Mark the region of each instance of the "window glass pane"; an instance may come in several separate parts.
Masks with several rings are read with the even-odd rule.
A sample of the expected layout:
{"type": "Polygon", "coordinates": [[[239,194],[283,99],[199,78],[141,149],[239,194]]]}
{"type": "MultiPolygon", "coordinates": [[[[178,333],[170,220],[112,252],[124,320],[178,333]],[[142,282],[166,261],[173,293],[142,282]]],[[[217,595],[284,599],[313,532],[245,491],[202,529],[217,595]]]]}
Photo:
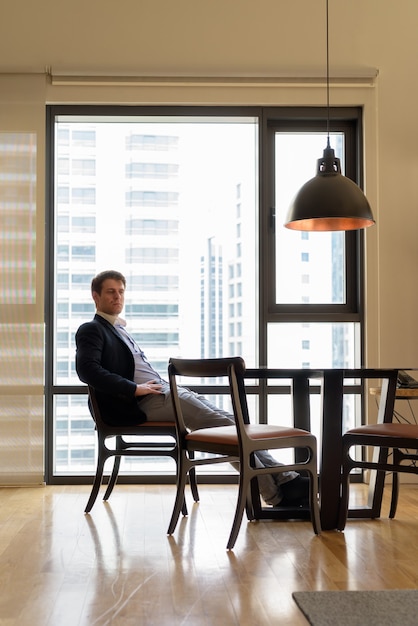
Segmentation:
{"type": "MultiPolygon", "coordinates": [[[[93,276],[106,269],[117,269],[127,277],[124,317],[131,333],[142,347],[153,366],[166,378],[169,356],[217,357],[244,352],[249,362],[255,363],[257,347],[257,303],[256,270],[258,209],[257,202],[258,127],[256,118],[178,118],[178,123],[162,118],[128,118],[116,121],[93,119],[75,121],[64,116],[56,121],[56,137],[67,139],[55,144],[55,162],[68,160],[79,166],[69,173],[65,168],[56,168],[55,190],[66,188],[69,192],[55,197],[55,314],[54,385],[80,384],[74,368],[74,335],[80,324],[94,316],[94,306],[88,286],[93,276]],[[79,178],[89,172],[88,187],[79,178]]],[[[89,417],[86,396],[69,397],[65,406],[55,404],[55,472],[80,473],[94,470],[92,453],[95,443],[91,430],[82,431],[89,417]]],[[[175,472],[170,459],[159,459],[156,464],[146,460],[146,467],[175,472]]],[[[132,459],[123,463],[127,471],[143,471],[143,462],[132,459]]]]}
{"type": "Polygon", "coordinates": [[[166,376],[167,360],[172,355],[221,356],[241,348],[250,362],[254,362],[256,349],[256,301],[255,297],[257,208],[256,204],[257,124],[255,118],[182,120],[176,123],[159,118],[154,122],[144,118],[126,122],[70,121],[62,117],[57,123],[57,137],[68,136],[68,143],[57,142],[55,160],[62,161],[71,155],[72,162],[85,163],[87,154],[91,175],[89,189],[78,187],[78,175],[69,176],[56,168],[56,190],[68,185],[69,194],[64,201],[57,194],[55,207],[56,217],[56,333],[71,327],[71,351],[58,349],[56,354],[55,381],[59,384],[79,382],[77,378],[69,381],[72,369],[64,367],[65,360],[73,360],[73,336],[79,325],[94,314],[94,307],[85,278],[108,268],[121,270],[128,278],[125,313],[131,332],[146,349],[149,360],[163,365],[162,375],[166,376]],[[156,176],[156,172],[169,172],[170,176],[156,176]],[[81,202],[91,200],[95,203],[87,207],[81,202]],[[69,310],[70,317],[66,320],[63,312],[69,310]],[[231,319],[228,310],[237,312],[231,319]]]}
{"type": "MultiPolygon", "coordinates": [[[[334,322],[330,323],[302,323],[268,324],[268,367],[275,368],[294,368],[298,369],[333,368],[347,369],[360,367],[359,339],[360,329],[360,323],[342,323],[334,322]]],[[[360,396],[354,393],[344,395],[343,410],[343,431],[358,425],[361,414],[360,396]]],[[[318,440],[318,450],[321,445],[321,409],[320,394],[311,393],[311,428],[318,440]]],[[[282,411],[282,405],[285,401],[282,396],[270,395],[269,400],[269,421],[275,422],[274,415],[280,415],[282,421],[286,415],[291,415],[291,410],[282,411]]],[[[311,381],[311,385],[316,385],[320,383],[316,379],[311,381]]],[[[283,380],[283,384],[289,383],[283,380]]]]}
{"type": "MultiPolygon", "coordinates": [[[[345,269],[345,234],[341,232],[303,232],[290,230],[283,227],[288,209],[295,194],[302,185],[315,176],[317,160],[322,156],[328,138],[322,133],[290,133],[276,132],[275,137],[276,241],[276,304],[344,304],[346,300],[345,269]]],[[[331,144],[337,157],[341,159],[341,167],[343,172],[343,152],[344,133],[334,133],[330,136],[331,144]]]]}
{"type": "Polygon", "coordinates": [[[305,323],[273,323],[268,325],[268,366],[272,368],[303,368],[307,369],[320,368],[351,368],[360,367],[359,338],[360,326],[358,322],[305,323]]]}

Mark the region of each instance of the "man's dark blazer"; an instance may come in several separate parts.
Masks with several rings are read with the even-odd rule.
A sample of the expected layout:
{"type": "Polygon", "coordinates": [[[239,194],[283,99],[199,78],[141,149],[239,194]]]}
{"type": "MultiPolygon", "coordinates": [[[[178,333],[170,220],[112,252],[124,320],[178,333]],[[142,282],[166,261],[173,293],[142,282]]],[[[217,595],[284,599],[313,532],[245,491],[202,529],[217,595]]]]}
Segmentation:
{"type": "Polygon", "coordinates": [[[137,397],[135,397],[136,385],[133,381],[135,368],[134,358],[130,350],[111,323],[97,313],[92,321],[82,324],[76,332],[76,371],[81,381],[94,387],[102,417],[105,422],[114,425],[129,425],[143,423],[146,419],[145,414],[140,410],[137,397]]]}

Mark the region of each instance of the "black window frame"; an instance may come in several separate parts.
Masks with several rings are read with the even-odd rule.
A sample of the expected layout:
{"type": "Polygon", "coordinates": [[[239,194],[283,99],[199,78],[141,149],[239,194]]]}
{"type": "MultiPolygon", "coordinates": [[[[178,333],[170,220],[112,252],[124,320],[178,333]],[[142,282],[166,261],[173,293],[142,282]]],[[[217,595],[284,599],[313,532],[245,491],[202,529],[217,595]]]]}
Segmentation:
{"type": "MultiPolygon", "coordinates": [[[[247,116],[259,119],[259,257],[258,261],[259,311],[258,327],[259,345],[259,367],[267,363],[267,327],[270,322],[336,322],[355,321],[360,323],[360,359],[363,366],[364,343],[364,235],[362,231],[345,232],[347,301],[344,305],[293,304],[289,305],[279,305],[274,302],[275,277],[274,226],[272,219],[274,208],[274,135],[275,129],[326,132],[328,115],[330,132],[343,130],[345,134],[345,174],[361,187],[363,182],[363,168],[362,151],[363,139],[361,107],[332,107],[329,111],[324,107],[196,106],[168,106],[48,105],[46,111],[46,194],[47,198],[45,299],[46,349],[45,382],[46,432],[45,481],[50,484],[91,483],[91,476],[57,476],[53,474],[53,412],[54,398],[61,395],[86,394],[85,385],[54,386],[53,368],[54,350],[53,321],[58,312],[54,310],[54,227],[54,181],[55,119],[61,115],[84,116],[165,116],[240,117],[247,116]]],[[[138,478],[149,483],[149,477],[127,477],[126,482],[137,482],[138,478]]],[[[262,412],[266,402],[260,402],[260,418],[263,422],[262,412]]],[[[158,482],[173,482],[162,477],[158,475],[158,482]]],[[[203,385],[198,391],[206,393],[203,385]]]]}
{"type": "MultiPolygon", "coordinates": [[[[275,245],[274,238],[275,228],[281,228],[282,224],[275,224],[274,216],[275,194],[274,157],[274,136],[276,131],[289,132],[326,132],[327,111],[322,109],[293,109],[283,108],[278,113],[276,109],[266,109],[263,127],[264,162],[273,164],[273,168],[266,169],[260,172],[264,183],[263,188],[264,220],[262,227],[267,245],[263,247],[265,253],[262,258],[264,274],[269,276],[266,313],[272,319],[285,317],[291,319],[303,318],[306,313],[319,321],[328,321],[329,314],[342,316],[341,321],[353,320],[353,315],[360,321],[362,296],[361,285],[361,275],[363,255],[363,230],[345,232],[346,276],[346,302],[342,304],[278,304],[274,303],[275,287],[274,264],[275,254],[275,245]]],[[[362,162],[360,162],[362,139],[362,119],[360,107],[334,109],[330,110],[329,132],[344,132],[344,148],[345,175],[361,186],[362,182],[362,162]]],[[[318,154],[319,159],[323,154],[318,154]]]]}
{"type": "Polygon", "coordinates": [[[361,327],[360,340],[360,359],[363,366],[364,357],[364,231],[345,231],[346,300],[345,304],[315,304],[309,303],[279,304],[275,302],[275,229],[284,227],[275,221],[275,204],[274,141],[276,132],[317,132],[326,133],[328,127],[330,132],[344,132],[344,150],[345,175],[361,187],[363,183],[363,169],[362,148],[363,144],[362,107],[334,107],[329,110],[319,107],[270,107],[263,110],[262,129],[260,143],[260,274],[263,278],[260,283],[260,363],[267,363],[267,325],[272,322],[359,322],[361,327]],[[264,163],[272,165],[264,168],[264,163]]]}

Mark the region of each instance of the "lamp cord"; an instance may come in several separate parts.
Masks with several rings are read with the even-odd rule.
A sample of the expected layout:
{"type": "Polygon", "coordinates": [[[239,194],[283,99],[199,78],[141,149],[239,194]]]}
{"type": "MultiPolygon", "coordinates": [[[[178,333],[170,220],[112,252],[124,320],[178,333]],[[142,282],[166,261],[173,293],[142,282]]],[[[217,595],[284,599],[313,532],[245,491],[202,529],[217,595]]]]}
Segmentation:
{"type": "Polygon", "coordinates": [[[327,147],[330,148],[330,100],[329,96],[330,88],[329,81],[330,83],[329,72],[329,17],[328,0],[326,0],[326,75],[327,97],[327,147]]]}

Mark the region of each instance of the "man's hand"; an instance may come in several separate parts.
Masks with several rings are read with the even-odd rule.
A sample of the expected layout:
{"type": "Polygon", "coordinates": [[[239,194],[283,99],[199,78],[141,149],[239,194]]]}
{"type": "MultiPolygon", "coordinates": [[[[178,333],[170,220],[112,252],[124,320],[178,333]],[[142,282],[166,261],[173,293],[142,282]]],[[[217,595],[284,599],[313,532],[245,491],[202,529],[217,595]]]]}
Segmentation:
{"type": "Polygon", "coordinates": [[[152,380],[145,383],[138,384],[136,389],[135,396],[139,396],[151,394],[161,394],[161,389],[162,385],[154,380],[152,380]]]}

